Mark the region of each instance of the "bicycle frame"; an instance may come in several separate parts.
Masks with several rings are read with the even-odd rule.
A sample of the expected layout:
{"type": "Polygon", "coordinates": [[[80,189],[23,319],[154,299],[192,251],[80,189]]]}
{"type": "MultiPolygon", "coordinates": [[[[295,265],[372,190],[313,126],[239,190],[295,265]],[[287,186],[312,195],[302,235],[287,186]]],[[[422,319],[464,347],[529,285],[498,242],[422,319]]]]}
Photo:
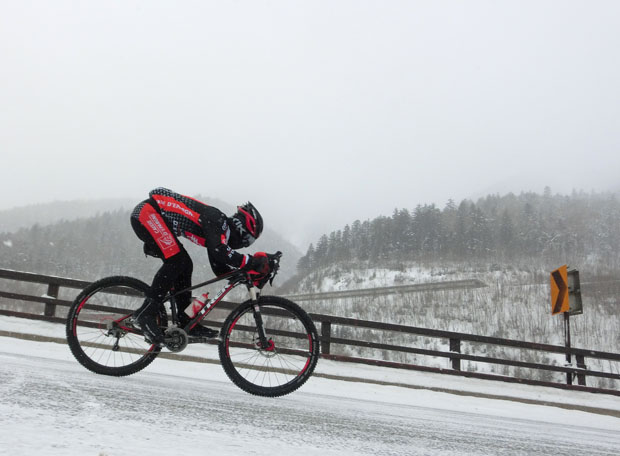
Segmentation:
{"type": "MultiPolygon", "coordinates": [[[[182,293],[196,289],[217,282],[228,279],[226,286],[222,287],[216,295],[207,301],[203,307],[182,329],[186,332],[188,332],[201,322],[231,290],[242,284],[247,286],[252,302],[256,304],[260,292],[259,288],[254,285],[251,277],[247,272],[239,270],[234,270],[217,277],[173,293],[166,297],[163,302],[170,301],[173,315],[173,321],[178,321],[176,314],[177,311],[183,311],[183,309],[178,309],[174,298],[182,293]]],[[[253,308],[254,317],[257,324],[259,338],[261,345],[267,349],[270,345],[265,333],[259,306],[255,304],[253,308]]]]}

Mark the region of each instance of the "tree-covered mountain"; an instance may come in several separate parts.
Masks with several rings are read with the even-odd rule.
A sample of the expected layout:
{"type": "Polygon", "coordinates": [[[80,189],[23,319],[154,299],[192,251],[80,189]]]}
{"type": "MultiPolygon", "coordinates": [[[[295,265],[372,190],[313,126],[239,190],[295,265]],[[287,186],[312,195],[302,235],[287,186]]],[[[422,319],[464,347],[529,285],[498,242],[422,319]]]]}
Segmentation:
{"type": "Polygon", "coordinates": [[[396,209],[391,217],[382,216],[362,222],[358,220],[340,230],[322,236],[316,244],[311,244],[297,265],[301,275],[336,263],[349,262],[375,264],[403,261],[430,262],[454,261],[467,262],[473,261],[500,262],[534,261],[545,264],[594,262],[599,266],[615,270],[620,269],[620,200],[613,194],[575,192],[567,196],[553,195],[548,187],[543,194],[529,193],[488,196],[477,201],[463,200],[458,204],[450,200],[442,210],[433,204],[419,205],[412,210],[396,209]]]}

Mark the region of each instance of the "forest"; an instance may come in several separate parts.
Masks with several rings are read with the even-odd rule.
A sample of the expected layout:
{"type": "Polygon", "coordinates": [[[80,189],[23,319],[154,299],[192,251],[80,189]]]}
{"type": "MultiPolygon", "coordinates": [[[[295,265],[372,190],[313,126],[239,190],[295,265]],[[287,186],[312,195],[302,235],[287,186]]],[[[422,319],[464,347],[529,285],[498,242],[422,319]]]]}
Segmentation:
{"type": "Polygon", "coordinates": [[[311,244],[306,253],[299,261],[298,268],[301,275],[338,262],[349,262],[381,265],[400,261],[433,262],[533,262],[544,264],[588,262],[609,270],[618,270],[620,266],[620,202],[615,194],[574,192],[570,195],[553,195],[549,187],[543,194],[529,193],[486,196],[476,201],[464,200],[458,204],[451,200],[441,209],[434,204],[417,205],[414,209],[395,209],[391,217],[383,216],[361,222],[357,220],[341,229],[322,236],[316,244],[311,244]]]}

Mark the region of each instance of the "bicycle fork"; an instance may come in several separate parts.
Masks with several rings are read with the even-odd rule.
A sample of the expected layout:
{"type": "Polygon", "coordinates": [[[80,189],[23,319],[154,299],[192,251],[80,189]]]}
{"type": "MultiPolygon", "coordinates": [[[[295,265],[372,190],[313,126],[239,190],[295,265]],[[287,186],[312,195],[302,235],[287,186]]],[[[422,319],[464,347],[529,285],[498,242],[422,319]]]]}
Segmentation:
{"type": "Polygon", "coordinates": [[[258,292],[256,287],[250,287],[249,290],[250,296],[252,303],[253,313],[256,325],[259,340],[258,344],[259,348],[263,349],[267,351],[273,351],[275,345],[272,339],[268,340],[266,335],[261,312],[258,303],[258,292]]]}

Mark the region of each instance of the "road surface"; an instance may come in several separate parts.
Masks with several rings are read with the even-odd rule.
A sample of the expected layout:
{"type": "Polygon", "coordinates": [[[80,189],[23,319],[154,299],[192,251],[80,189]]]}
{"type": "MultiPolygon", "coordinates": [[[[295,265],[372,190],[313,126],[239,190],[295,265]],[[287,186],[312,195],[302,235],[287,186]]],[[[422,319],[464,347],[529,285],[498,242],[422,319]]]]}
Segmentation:
{"type": "Polygon", "coordinates": [[[200,378],[200,374],[185,375],[189,364],[194,369],[222,369],[216,365],[205,365],[158,359],[154,364],[167,363],[169,373],[148,369],[131,377],[117,378],[93,374],[74,361],[11,352],[0,347],[0,453],[8,455],[80,455],[109,456],[130,454],[237,455],[466,455],[611,455],[620,455],[620,431],[593,425],[596,415],[573,411],[575,424],[540,421],[540,410],[552,407],[530,406],[504,401],[507,417],[484,413],[485,405],[493,401],[480,399],[477,411],[465,412],[459,401],[474,399],[444,393],[438,408],[411,405],[405,398],[410,394],[424,394],[424,391],[313,378],[311,385],[283,398],[273,399],[254,397],[238,389],[224,378],[200,378]],[[510,412],[511,407],[520,407],[519,418],[510,412]],[[454,410],[450,410],[450,401],[454,401],[454,410]]]}

